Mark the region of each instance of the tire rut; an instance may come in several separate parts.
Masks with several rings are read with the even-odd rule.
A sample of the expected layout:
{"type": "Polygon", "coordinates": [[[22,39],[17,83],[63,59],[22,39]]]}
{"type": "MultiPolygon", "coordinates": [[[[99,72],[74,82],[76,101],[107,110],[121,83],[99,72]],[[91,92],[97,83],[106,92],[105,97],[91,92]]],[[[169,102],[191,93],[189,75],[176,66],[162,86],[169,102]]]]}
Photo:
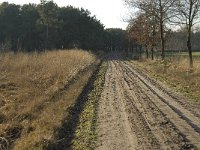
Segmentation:
{"type": "Polygon", "coordinates": [[[105,82],[104,89],[99,102],[97,125],[97,150],[111,150],[113,149],[118,150],[157,149],[195,149],[195,146],[199,148],[200,139],[199,130],[199,118],[195,114],[191,112],[189,108],[187,109],[177,102],[172,93],[165,92],[165,88],[156,83],[153,83],[150,77],[144,75],[139,71],[125,61],[114,60],[110,59],[108,62],[108,69],[105,78],[105,82]]]}
{"type": "Polygon", "coordinates": [[[147,94],[146,89],[143,89],[140,84],[138,80],[131,72],[126,70],[126,68],[124,68],[124,77],[128,88],[127,89],[132,97],[136,106],[139,110],[143,117],[146,121],[151,131],[158,141],[159,141],[160,145],[160,149],[178,149],[186,147],[191,147],[191,145],[187,142],[185,140],[179,132],[173,125],[165,115],[159,109],[153,102],[152,97],[151,97],[147,94]]]}
{"type": "Polygon", "coordinates": [[[181,133],[186,138],[191,141],[192,141],[192,144],[199,148],[200,148],[200,121],[199,117],[198,117],[192,112],[191,112],[189,107],[187,108],[189,109],[185,108],[180,104],[179,104],[177,100],[167,92],[165,92],[164,88],[160,88],[161,86],[160,84],[157,88],[158,83],[152,83],[152,80],[149,80],[150,77],[147,78],[140,73],[135,70],[137,69],[135,69],[129,65],[125,64],[125,66],[123,63],[123,67],[128,69],[131,74],[136,78],[138,79],[138,83],[147,94],[151,97],[152,97],[152,102],[156,104],[159,108],[181,133]]]}
{"type": "Polygon", "coordinates": [[[114,71],[117,73],[115,68],[114,68],[113,64],[109,63],[108,69],[106,75],[104,90],[102,94],[101,99],[99,103],[98,117],[97,126],[98,139],[97,150],[109,150],[120,149],[124,150],[133,149],[136,142],[134,139],[136,139],[133,134],[132,136],[131,134],[131,130],[128,119],[127,114],[126,115],[124,108],[125,110],[124,103],[119,99],[123,99],[123,95],[120,90],[119,85],[116,78],[119,75],[115,73],[114,77],[112,73],[114,71]]]}

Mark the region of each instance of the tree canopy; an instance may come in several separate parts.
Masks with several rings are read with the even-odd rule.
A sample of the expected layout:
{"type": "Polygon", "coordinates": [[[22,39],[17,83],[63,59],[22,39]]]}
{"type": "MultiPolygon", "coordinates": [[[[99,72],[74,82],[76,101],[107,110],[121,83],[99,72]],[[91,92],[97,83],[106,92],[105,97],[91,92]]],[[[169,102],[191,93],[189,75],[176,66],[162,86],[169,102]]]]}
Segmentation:
{"type": "Polygon", "coordinates": [[[41,0],[41,3],[37,5],[35,4],[26,4],[22,6],[5,2],[0,5],[0,50],[25,51],[30,51],[50,49],[65,49],[76,48],[94,50],[102,50],[107,48],[106,41],[108,36],[103,24],[94,16],[91,16],[91,13],[87,10],[76,8],[71,6],[63,7],[58,7],[57,4],[52,1],[41,0]]]}
{"type": "MultiPolygon", "coordinates": [[[[128,26],[129,34],[133,33],[129,31],[134,31],[135,34],[134,37],[137,41],[139,43],[146,47],[148,47],[150,40],[146,39],[153,39],[154,45],[150,44],[152,50],[158,41],[161,43],[159,48],[161,52],[161,57],[164,61],[165,57],[165,51],[166,47],[167,37],[169,37],[169,33],[173,30],[176,31],[170,26],[174,24],[176,29],[178,25],[179,26],[183,27],[183,24],[186,28],[186,33],[187,39],[184,41],[186,42],[189,56],[189,62],[190,68],[193,68],[192,47],[194,42],[192,41],[193,29],[195,24],[199,23],[200,7],[200,0],[124,0],[126,4],[135,9],[136,7],[139,11],[135,13],[134,19],[131,20],[128,26]],[[151,37],[152,33],[155,33],[152,35],[160,35],[160,38],[155,38],[158,36],[151,37]],[[142,15],[146,16],[142,19],[142,15]],[[147,34],[144,33],[147,31],[147,34]],[[140,15],[136,15],[139,13],[140,15]]],[[[179,33],[174,32],[173,34],[178,35],[179,33]]],[[[145,51],[148,53],[148,50],[145,51]]]]}

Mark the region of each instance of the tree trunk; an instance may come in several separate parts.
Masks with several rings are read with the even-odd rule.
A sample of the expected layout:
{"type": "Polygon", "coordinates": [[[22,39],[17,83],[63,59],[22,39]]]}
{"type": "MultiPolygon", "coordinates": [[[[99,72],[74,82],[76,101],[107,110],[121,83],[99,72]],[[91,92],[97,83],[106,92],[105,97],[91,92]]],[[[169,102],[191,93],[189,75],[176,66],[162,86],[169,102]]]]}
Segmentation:
{"type": "Polygon", "coordinates": [[[47,24],[46,29],[46,38],[45,49],[48,49],[49,37],[49,26],[47,24]]]}
{"type": "Polygon", "coordinates": [[[147,60],[149,57],[148,47],[146,46],[145,45],[146,55],[147,60]]]}
{"type": "Polygon", "coordinates": [[[139,58],[139,56],[138,45],[135,45],[136,52],[136,56],[138,60],[139,58]]]}
{"type": "Polygon", "coordinates": [[[187,41],[187,46],[189,54],[189,62],[190,68],[193,68],[193,61],[192,52],[191,39],[191,27],[189,27],[187,41]]]}
{"type": "Polygon", "coordinates": [[[164,34],[163,19],[163,11],[162,0],[159,0],[159,5],[160,11],[159,9],[160,13],[160,19],[159,17],[160,23],[160,31],[161,45],[161,57],[163,61],[165,58],[165,43],[164,34]]]}
{"type": "Polygon", "coordinates": [[[142,57],[142,46],[140,44],[139,49],[139,59],[143,58],[142,57]]]}
{"type": "Polygon", "coordinates": [[[193,62],[192,53],[191,38],[191,33],[193,21],[192,20],[192,8],[193,4],[191,0],[190,3],[189,18],[188,31],[187,42],[187,46],[189,54],[189,64],[190,68],[193,68],[193,62]]]}
{"type": "Polygon", "coordinates": [[[161,57],[163,61],[165,58],[165,42],[163,30],[163,25],[160,26],[161,30],[161,57]]]}
{"type": "Polygon", "coordinates": [[[154,49],[152,45],[151,52],[151,59],[154,60],[154,49]]]}

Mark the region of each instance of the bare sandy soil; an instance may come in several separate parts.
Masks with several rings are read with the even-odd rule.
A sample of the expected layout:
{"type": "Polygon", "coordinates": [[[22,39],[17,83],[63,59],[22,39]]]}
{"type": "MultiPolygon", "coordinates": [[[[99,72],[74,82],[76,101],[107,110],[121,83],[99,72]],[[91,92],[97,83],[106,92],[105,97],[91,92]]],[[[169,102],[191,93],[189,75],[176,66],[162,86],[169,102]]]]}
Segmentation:
{"type": "Polygon", "coordinates": [[[120,56],[116,56],[108,61],[108,68],[105,79],[104,89],[100,99],[98,111],[97,126],[96,130],[98,135],[97,142],[97,150],[139,150],[143,149],[147,150],[164,149],[196,149],[200,148],[200,106],[191,104],[182,96],[174,92],[168,88],[137,69],[130,63],[119,59],[120,56]]]}

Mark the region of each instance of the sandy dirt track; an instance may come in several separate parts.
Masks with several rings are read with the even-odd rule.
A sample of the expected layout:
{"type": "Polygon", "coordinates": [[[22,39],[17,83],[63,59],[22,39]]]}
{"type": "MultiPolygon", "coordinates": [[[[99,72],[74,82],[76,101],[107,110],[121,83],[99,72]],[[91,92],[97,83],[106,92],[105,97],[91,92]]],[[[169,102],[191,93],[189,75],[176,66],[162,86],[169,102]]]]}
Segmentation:
{"type": "Polygon", "coordinates": [[[116,56],[108,61],[108,68],[105,79],[104,89],[99,103],[97,123],[97,128],[96,130],[98,135],[97,144],[97,150],[137,150],[146,149],[150,150],[168,149],[195,149],[200,148],[200,106],[198,105],[194,106],[185,101],[185,98],[175,93],[168,88],[137,69],[128,62],[119,59],[120,56],[116,56]]]}

